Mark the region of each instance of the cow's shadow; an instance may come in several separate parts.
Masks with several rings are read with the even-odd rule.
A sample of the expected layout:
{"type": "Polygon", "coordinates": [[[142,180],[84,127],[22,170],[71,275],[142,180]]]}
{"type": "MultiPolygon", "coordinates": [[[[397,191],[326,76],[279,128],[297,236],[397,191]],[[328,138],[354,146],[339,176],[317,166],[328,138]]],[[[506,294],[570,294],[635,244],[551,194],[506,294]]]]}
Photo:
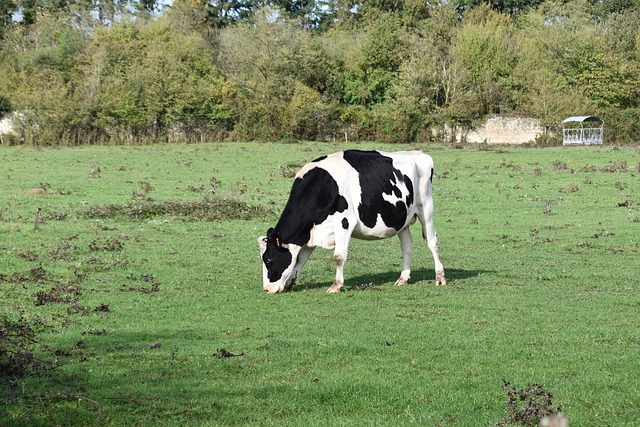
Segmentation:
{"type": "MultiPolygon", "coordinates": [[[[349,277],[345,274],[344,290],[348,291],[360,289],[366,287],[374,287],[392,284],[393,285],[400,275],[400,271],[394,270],[392,271],[382,272],[349,277]]],[[[486,270],[445,269],[445,273],[448,282],[476,277],[481,274],[490,272],[492,271],[486,270]]],[[[410,286],[424,281],[429,282],[435,282],[435,273],[433,269],[421,269],[411,270],[411,278],[408,285],[410,286]]],[[[294,286],[293,291],[301,291],[306,289],[327,288],[332,284],[328,282],[321,281],[312,283],[305,281],[294,286]]]]}

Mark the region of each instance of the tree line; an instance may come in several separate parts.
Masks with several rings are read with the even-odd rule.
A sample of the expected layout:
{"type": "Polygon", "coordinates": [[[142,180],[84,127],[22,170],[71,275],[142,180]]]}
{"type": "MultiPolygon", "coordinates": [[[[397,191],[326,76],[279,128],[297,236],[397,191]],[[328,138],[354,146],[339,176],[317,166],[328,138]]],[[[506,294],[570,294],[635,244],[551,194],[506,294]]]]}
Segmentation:
{"type": "Polygon", "coordinates": [[[471,0],[426,2],[417,0],[176,0],[170,5],[154,0],[3,0],[0,7],[0,116],[11,116],[19,132],[4,141],[40,145],[116,144],[162,141],[183,142],[222,140],[377,140],[387,142],[421,142],[445,138],[445,129],[473,127],[494,113],[538,118],[548,132],[541,138],[553,141],[561,121],[571,115],[597,115],[604,118],[607,143],[636,143],[640,138],[640,4],[633,0],[471,0]]]}

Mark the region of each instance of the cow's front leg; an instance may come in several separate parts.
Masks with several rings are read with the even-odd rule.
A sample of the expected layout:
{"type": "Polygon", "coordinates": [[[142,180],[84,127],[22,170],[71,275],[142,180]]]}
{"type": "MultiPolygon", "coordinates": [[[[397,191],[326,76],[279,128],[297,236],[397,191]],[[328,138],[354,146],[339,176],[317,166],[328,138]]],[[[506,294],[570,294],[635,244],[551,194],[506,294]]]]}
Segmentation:
{"type": "Polygon", "coordinates": [[[315,248],[304,245],[298,255],[297,261],[291,276],[292,278],[291,282],[285,287],[285,291],[290,291],[294,286],[304,265],[311,255],[315,248]]]}
{"type": "Polygon", "coordinates": [[[401,245],[403,264],[401,275],[395,284],[399,286],[406,285],[410,278],[410,264],[412,248],[412,237],[408,227],[399,232],[398,235],[401,245]]]}

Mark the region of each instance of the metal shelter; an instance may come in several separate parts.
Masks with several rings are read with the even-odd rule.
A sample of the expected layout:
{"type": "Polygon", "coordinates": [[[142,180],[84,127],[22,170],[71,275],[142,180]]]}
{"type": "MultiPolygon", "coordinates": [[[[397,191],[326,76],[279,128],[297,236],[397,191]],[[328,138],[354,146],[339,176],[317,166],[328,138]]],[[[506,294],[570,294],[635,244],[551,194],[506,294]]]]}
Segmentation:
{"type": "Polygon", "coordinates": [[[574,116],[566,119],[562,122],[563,128],[563,145],[589,145],[596,144],[598,145],[603,143],[603,134],[604,120],[596,116],[574,116]]]}

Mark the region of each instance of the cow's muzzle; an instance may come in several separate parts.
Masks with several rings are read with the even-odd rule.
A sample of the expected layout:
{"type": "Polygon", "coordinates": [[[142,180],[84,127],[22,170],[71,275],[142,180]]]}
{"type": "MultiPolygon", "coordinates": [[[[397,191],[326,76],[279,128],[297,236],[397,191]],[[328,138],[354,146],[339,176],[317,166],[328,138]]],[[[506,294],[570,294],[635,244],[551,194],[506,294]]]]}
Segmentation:
{"type": "Polygon", "coordinates": [[[264,291],[268,294],[272,295],[283,291],[283,288],[269,286],[269,287],[264,288],[264,291]]]}

